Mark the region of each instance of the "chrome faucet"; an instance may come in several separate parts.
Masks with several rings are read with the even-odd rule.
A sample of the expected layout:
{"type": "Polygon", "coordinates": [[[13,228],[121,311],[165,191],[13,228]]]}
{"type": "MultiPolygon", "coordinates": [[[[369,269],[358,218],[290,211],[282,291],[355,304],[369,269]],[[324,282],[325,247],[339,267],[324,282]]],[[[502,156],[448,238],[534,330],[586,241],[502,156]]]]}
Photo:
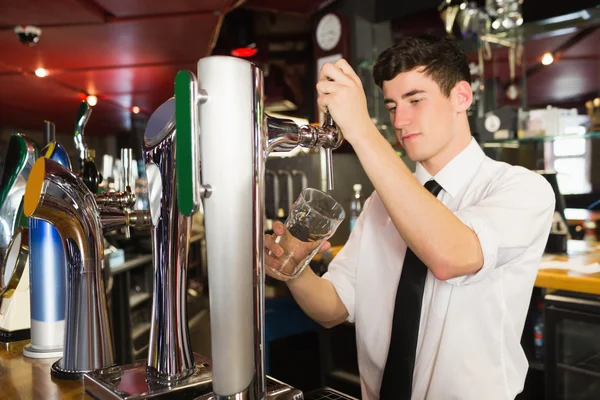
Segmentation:
{"type": "MultiPolygon", "coordinates": [[[[263,112],[263,72],[250,62],[238,58],[222,56],[209,56],[198,61],[198,79],[203,84],[200,90],[195,76],[187,71],[179,72],[176,79],[177,151],[177,184],[179,208],[187,216],[198,208],[200,200],[204,203],[210,294],[213,398],[217,400],[250,398],[260,400],[267,398],[264,351],[265,341],[264,335],[265,317],[263,245],[265,160],[270,151],[290,151],[297,146],[310,147],[323,147],[330,151],[340,146],[343,140],[341,133],[330,120],[322,127],[296,125],[292,120],[271,118],[263,112]],[[195,178],[185,173],[191,165],[196,169],[202,159],[201,176],[195,178]],[[249,110],[235,114],[236,118],[227,117],[226,110],[232,108],[236,110],[249,110]]],[[[302,393],[288,387],[279,398],[302,399],[302,393]]],[[[331,157],[328,157],[328,169],[332,171],[331,157]]]]}
{"type": "Polygon", "coordinates": [[[95,197],[80,179],[69,170],[57,162],[46,158],[41,158],[33,165],[25,191],[23,210],[26,216],[43,220],[53,225],[59,233],[65,247],[67,266],[67,286],[64,349],[63,357],[52,365],[51,372],[54,377],[65,379],[80,379],[86,372],[114,365],[114,355],[112,338],[109,323],[102,271],[104,252],[103,232],[130,224],[146,225],[149,219],[137,214],[132,217],[127,211],[108,207],[98,207],[95,197]]]}
{"type": "Polygon", "coordinates": [[[297,126],[295,122],[289,119],[283,119],[267,116],[267,152],[272,152],[289,151],[297,146],[306,147],[321,147],[325,149],[328,184],[328,189],[332,191],[334,187],[333,172],[332,150],[338,148],[343,142],[342,132],[338,129],[329,112],[327,112],[324,124],[320,127],[309,125],[297,126]]]}

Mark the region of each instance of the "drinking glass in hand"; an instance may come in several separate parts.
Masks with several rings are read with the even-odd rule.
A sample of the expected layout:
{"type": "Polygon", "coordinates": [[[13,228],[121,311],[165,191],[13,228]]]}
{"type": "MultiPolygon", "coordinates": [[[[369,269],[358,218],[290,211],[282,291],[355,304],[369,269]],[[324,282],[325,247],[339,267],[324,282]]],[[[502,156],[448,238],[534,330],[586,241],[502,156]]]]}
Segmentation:
{"type": "MultiPolygon", "coordinates": [[[[319,190],[311,188],[306,188],[301,193],[293,205],[285,222],[285,234],[275,237],[275,242],[284,249],[284,253],[276,260],[281,264],[278,269],[270,267],[275,274],[291,278],[297,277],[310,262],[320,249],[323,243],[331,237],[345,217],[345,212],[341,205],[329,195],[319,190]]],[[[270,256],[274,257],[271,251],[270,256]]]]}

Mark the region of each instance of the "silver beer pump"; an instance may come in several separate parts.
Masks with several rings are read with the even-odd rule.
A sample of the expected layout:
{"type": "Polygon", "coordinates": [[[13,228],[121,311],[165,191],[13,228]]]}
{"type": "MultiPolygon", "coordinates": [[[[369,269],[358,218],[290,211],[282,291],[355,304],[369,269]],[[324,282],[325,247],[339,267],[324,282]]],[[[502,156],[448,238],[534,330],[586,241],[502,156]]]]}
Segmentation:
{"type": "Polygon", "coordinates": [[[127,226],[145,227],[149,225],[149,217],[142,211],[130,212],[124,209],[109,206],[119,203],[119,195],[110,193],[97,198],[76,175],[56,161],[44,157],[38,159],[31,170],[25,191],[23,209],[26,216],[43,220],[53,225],[61,236],[66,253],[67,271],[65,327],[63,357],[52,365],[51,374],[58,379],[81,379],[85,373],[98,369],[114,365],[114,351],[108,316],[106,297],[102,275],[104,252],[104,233],[127,226]]]}
{"type": "Polygon", "coordinates": [[[188,251],[191,234],[191,217],[180,213],[177,205],[175,140],[177,135],[175,127],[175,99],[171,98],[157,108],[149,119],[145,132],[143,146],[148,193],[151,233],[153,249],[153,287],[151,325],[147,360],[121,366],[113,366],[88,373],[84,377],[85,391],[98,398],[115,399],[152,398],[164,396],[173,396],[177,398],[193,398],[211,391],[211,377],[208,359],[192,352],[186,308],[188,251]]]}
{"type": "Polygon", "coordinates": [[[198,82],[192,72],[180,71],[176,79],[177,173],[177,197],[180,211],[185,215],[191,215],[203,201],[208,262],[211,316],[212,394],[205,397],[217,399],[301,399],[303,393],[279,382],[267,388],[264,353],[265,340],[264,265],[263,261],[265,160],[270,151],[289,151],[297,147],[325,147],[329,187],[333,189],[333,171],[331,151],[342,144],[343,138],[328,113],[324,126],[318,127],[309,125],[299,126],[291,120],[270,117],[263,110],[263,72],[252,63],[238,58],[222,56],[212,56],[198,60],[198,82]],[[200,176],[196,173],[201,161],[200,176]]]}

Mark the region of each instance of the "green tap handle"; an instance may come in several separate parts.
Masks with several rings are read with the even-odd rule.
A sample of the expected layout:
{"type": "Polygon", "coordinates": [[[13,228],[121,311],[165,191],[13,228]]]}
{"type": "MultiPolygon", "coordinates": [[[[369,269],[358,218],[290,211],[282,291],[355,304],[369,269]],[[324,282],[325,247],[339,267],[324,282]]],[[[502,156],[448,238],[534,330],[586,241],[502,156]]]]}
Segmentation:
{"type": "Polygon", "coordinates": [[[200,193],[199,160],[200,155],[199,150],[198,97],[199,97],[197,80],[194,74],[188,71],[178,71],[175,80],[175,124],[176,130],[175,137],[176,179],[177,199],[179,211],[184,215],[189,216],[198,210],[201,199],[200,193]]]}

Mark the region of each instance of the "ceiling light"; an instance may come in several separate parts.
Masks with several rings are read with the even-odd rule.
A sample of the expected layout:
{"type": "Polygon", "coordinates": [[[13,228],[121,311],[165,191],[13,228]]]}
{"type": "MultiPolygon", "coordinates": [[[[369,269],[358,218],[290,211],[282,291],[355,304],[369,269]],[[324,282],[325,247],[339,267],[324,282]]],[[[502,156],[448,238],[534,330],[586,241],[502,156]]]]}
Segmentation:
{"type": "Polygon", "coordinates": [[[87,102],[90,106],[94,106],[96,105],[98,100],[97,96],[93,95],[88,95],[86,100],[87,102]]]}
{"type": "Polygon", "coordinates": [[[543,65],[549,65],[553,63],[554,59],[552,53],[548,52],[544,54],[541,61],[543,65]]]}
{"type": "Polygon", "coordinates": [[[39,68],[35,70],[35,75],[41,78],[43,78],[47,76],[49,71],[43,68],[39,68]]]}
{"type": "Polygon", "coordinates": [[[134,114],[138,114],[140,112],[140,108],[138,106],[134,106],[132,107],[132,111],[134,114]]]}

